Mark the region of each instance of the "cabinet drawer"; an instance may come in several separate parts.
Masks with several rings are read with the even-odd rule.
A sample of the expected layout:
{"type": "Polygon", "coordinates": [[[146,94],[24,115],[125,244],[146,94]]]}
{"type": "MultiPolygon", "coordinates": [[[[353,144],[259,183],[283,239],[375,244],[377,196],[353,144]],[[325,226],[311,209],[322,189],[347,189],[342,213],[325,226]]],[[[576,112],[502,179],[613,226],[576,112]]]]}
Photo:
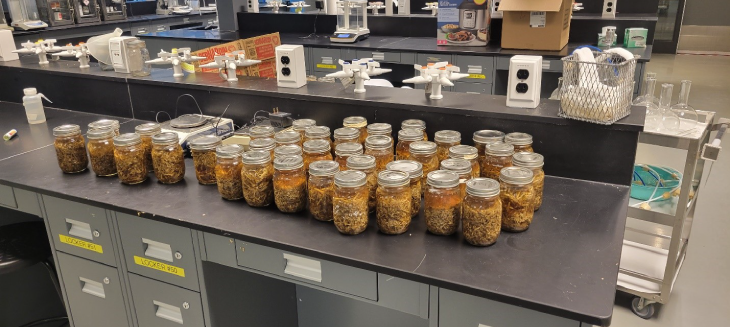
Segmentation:
{"type": "Polygon", "coordinates": [[[453,55],[444,53],[439,54],[427,53],[417,53],[417,59],[416,63],[420,65],[425,65],[428,63],[433,63],[440,62],[444,61],[453,62],[453,55]]]}
{"type": "Polygon", "coordinates": [[[150,32],[161,32],[168,31],[170,30],[170,26],[165,24],[155,24],[153,23],[150,27],[150,32]]]}
{"type": "Polygon", "coordinates": [[[322,260],[315,259],[247,242],[236,240],[238,265],[248,268],[280,276],[298,283],[319,286],[328,289],[372,300],[377,300],[377,273],[322,260]]]}
{"type": "Polygon", "coordinates": [[[396,52],[389,52],[366,50],[359,50],[357,54],[358,58],[371,58],[376,61],[380,62],[399,63],[401,62],[401,54],[396,52]]]}
{"type": "Polygon", "coordinates": [[[3,185],[0,185],[0,205],[14,209],[17,209],[18,207],[12,187],[3,185]]]}
{"type": "Polygon", "coordinates": [[[111,266],[116,266],[115,251],[113,244],[114,239],[105,210],[103,209],[44,195],[43,200],[48,218],[50,229],[56,250],[93,260],[111,266]]]}
{"type": "Polygon", "coordinates": [[[494,67],[494,57],[470,56],[457,55],[456,57],[455,64],[460,68],[460,72],[463,73],[470,74],[469,77],[460,79],[459,81],[465,83],[492,83],[494,67]]]}
{"type": "Polygon", "coordinates": [[[429,319],[429,301],[430,289],[429,285],[399,278],[383,274],[378,274],[378,304],[381,306],[407,313],[418,316],[425,319],[429,319]]]}
{"type": "Polygon", "coordinates": [[[312,51],[312,60],[314,64],[313,71],[333,72],[338,71],[341,67],[338,62],[339,59],[341,59],[341,53],[340,49],[335,49],[313,48],[312,51]]]}
{"type": "Polygon", "coordinates": [[[42,214],[40,208],[40,204],[36,193],[29,191],[17,188],[13,188],[13,191],[17,205],[17,209],[23,212],[35,215],[40,217],[42,214]]]}
{"type": "Polygon", "coordinates": [[[345,48],[340,50],[340,58],[344,60],[349,60],[362,58],[366,58],[359,55],[358,51],[354,49],[349,49],[345,48]]]}
{"type": "Polygon", "coordinates": [[[100,326],[117,327],[128,327],[129,323],[121,283],[120,275],[117,269],[62,253],[58,253],[58,262],[74,324],[77,327],[96,327],[100,326]]]}
{"type": "Polygon", "coordinates": [[[132,24],[131,31],[132,36],[147,34],[151,32],[153,32],[152,31],[149,25],[138,25],[132,24]]]}
{"type": "Polygon", "coordinates": [[[457,81],[453,84],[455,84],[454,89],[455,92],[469,93],[482,94],[492,94],[492,83],[487,84],[475,83],[469,83],[457,81]]]}
{"type": "Polygon", "coordinates": [[[178,327],[182,326],[201,327],[205,326],[203,315],[202,303],[200,294],[195,292],[139,276],[135,275],[129,276],[137,321],[139,327],[178,327]]]}
{"type": "Polygon", "coordinates": [[[117,213],[117,217],[124,255],[129,271],[141,275],[196,291],[199,291],[196,260],[193,246],[191,229],[158,222],[126,214],[117,213]]]}

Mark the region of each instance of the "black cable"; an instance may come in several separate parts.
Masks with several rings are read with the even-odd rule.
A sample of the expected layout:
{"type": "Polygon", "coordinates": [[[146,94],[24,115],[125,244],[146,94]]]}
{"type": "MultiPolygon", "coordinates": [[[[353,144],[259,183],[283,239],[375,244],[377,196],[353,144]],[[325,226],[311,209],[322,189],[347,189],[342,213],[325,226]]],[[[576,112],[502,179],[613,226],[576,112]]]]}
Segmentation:
{"type": "Polygon", "coordinates": [[[319,10],[315,16],[314,24],[313,28],[313,32],[306,36],[299,38],[303,39],[315,37],[315,38],[317,37],[316,32],[316,25],[317,19],[322,10],[323,9],[319,9],[319,10]]]}
{"type": "Polygon", "coordinates": [[[38,325],[56,321],[64,320],[68,321],[68,317],[64,316],[62,317],[56,317],[39,320],[32,322],[19,326],[20,327],[29,327],[38,326],[38,325]]]}

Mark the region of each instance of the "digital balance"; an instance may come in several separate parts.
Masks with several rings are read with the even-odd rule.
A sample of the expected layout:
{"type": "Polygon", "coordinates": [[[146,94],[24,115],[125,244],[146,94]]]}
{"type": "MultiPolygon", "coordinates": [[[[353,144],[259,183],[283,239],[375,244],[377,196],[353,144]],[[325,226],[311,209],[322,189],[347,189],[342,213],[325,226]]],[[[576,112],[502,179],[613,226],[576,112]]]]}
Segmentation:
{"type": "Polygon", "coordinates": [[[159,124],[162,132],[172,132],[177,134],[179,138],[179,142],[186,151],[188,150],[188,142],[193,139],[206,135],[215,135],[222,138],[226,138],[233,134],[234,127],[232,119],[196,114],[183,114],[178,117],[159,124]]]}
{"type": "Polygon", "coordinates": [[[343,0],[345,1],[338,2],[338,7],[337,28],[334,34],[330,38],[330,42],[341,43],[353,43],[368,37],[370,32],[367,25],[367,1],[343,0]]]}
{"type": "Polygon", "coordinates": [[[8,0],[7,3],[8,4],[11,18],[11,26],[26,30],[45,28],[49,26],[46,23],[40,20],[40,17],[36,2],[33,0],[8,0]]]}

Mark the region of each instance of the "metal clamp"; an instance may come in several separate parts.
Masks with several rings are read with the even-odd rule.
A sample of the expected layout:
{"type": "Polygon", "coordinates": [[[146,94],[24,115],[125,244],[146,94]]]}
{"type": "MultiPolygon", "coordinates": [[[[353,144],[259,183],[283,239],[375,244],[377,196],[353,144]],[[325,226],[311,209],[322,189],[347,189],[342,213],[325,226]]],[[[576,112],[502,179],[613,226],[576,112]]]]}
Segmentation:
{"type": "Polygon", "coordinates": [[[709,143],[704,144],[702,149],[701,156],[702,160],[715,161],[719,158],[719,154],[721,149],[721,142],[724,135],[727,129],[730,124],[730,119],[724,118],[720,118],[718,122],[712,126],[711,130],[713,131],[718,130],[716,137],[709,143]]]}

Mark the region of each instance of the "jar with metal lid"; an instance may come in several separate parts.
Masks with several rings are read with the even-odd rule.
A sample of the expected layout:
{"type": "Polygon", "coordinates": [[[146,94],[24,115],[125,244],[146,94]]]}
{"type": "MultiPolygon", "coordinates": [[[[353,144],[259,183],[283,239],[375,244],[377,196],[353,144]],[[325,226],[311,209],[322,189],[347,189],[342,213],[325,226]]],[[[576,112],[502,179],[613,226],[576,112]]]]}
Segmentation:
{"type": "Polygon", "coordinates": [[[410,178],[409,174],[401,171],[384,170],[378,174],[377,203],[376,213],[378,229],[385,234],[401,234],[408,230],[411,220],[411,201],[410,178]]]}
{"type": "Polygon", "coordinates": [[[534,199],[535,199],[534,210],[537,211],[541,206],[543,199],[543,195],[545,175],[543,168],[544,162],[544,158],[542,155],[532,152],[521,152],[513,154],[513,165],[516,167],[524,167],[532,170],[534,178],[533,177],[534,199]]]}
{"type": "Polygon", "coordinates": [[[117,174],[116,165],[114,158],[114,146],[113,141],[114,133],[114,129],[98,129],[96,130],[92,130],[87,133],[88,142],[87,146],[92,169],[97,176],[112,176],[117,174]]]}
{"type": "Polygon", "coordinates": [[[338,144],[351,143],[358,143],[362,145],[364,143],[360,141],[360,130],[356,128],[348,127],[343,127],[334,130],[334,147],[336,148],[338,144]]]}
{"type": "Polygon", "coordinates": [[[480,177],[480,166],[478,158],[478,152],[477,148],[472,146],[466,145],[457,145],[449,148],[449,158],[459,159],[463,159],[469,161],[472,167],[471,172],[471,177],[474,178],[480,177]]]}
{"type": "Polygon", "coordinates": [[[59,166],[64,173],[77,173],[86,170],[88,164],[88,160],[84,138],[81,134],[81,128],[77,125],[68,124],[59,126],[53,129],[53,134],[55,138],[54,142],[54,146],[56,153],[59,166]]]}
{"type": "Polygon", "coordinates": [[[154,170],[154,174],[161,183],[168,184],[176,183],[182,180],[185,174],[185,168],[184,153],[182,148],[179,143],[178,134],[171,132],[158,133],[152,137],[152,152],[151,152],[154,170]]]}
{"type": "Polygon", "coordinates": [[[142,143],[143,151],[144,149],[145,164],[149,172],[153,171],[152,159],[151,155],[152,145],[152,136],[153,136],[161,132],[161,128],[160,124],[156,123],[146,123],[135,126],[135,132],[140,136],[142,143]]]}
{"type": "Polygon", "coordinates": [[[243,153],[242,156],[243,167],[241,173],[242,186],[244,198],[250,207],[263,207],[268,206],[274,201],[273,181],[274,169],[272,163],[272,157],[269,151],[263,151],[256,150],[243,153]]]}
{"type": "Polygon", "coordinates": [[[304,139],[306,129],[313,126],[316,126],[316,121],[312,119],[297,119],[292,122],[292,129],[297,132],[299,133],[301,138],[304,139]]]}
{"type": "Polygon", "coordinates": [[[307,182],[302,156],[285,156],[283,157],[278,157],[274,159],[274,173],[273,177],[274,197],[274,201],[277,207],[281,212],[288,213],[295,213],[305,210],[307,202],[307,182]]]}
{"type": "Polygon", "coordinates": [[[320,139],[316,139],[304,142],[303,151],[304,168],[307,172],[309,165],[313,162],[323,160],[333,160],[330,150],[330,143],[326,140],[320,139]]]}
{"type": "Polygon", "coordinates": [[[425,121],[417,119],[407,119],[402,122],[401,127],[402,130],[407,129],[416,129],[422,132],[423,136],[423,141],[427,141],[428,139],[427,133],[426,130],[426,125],[425,121]]]}
{"type": "Polygon", "coordinates": [[[217,147],[221,144],[221,140],[218,136],[212,135],[206,135],[193,139],[188,143],[193,160],[196,176],[200,184],[207,185],[216,184],[216,175],[217,147]]]}
{"type": "Polygon", "coordinates": [[[426,141],[417,141],[411,143],[409,147],[410,159],[421,163],[423,168],[422,187],[422,193],[425,193],[427,184],[426,179],[427,174],[431,172],[439,169],[439,161],[436,155],[437,150],[437,146],[434,142],[426,141]]]}
{"type": "Polygon", "coordinates": [[[138,40],[133,40],[127,43],[127,65],[132,76],[139,77],[149,76],[151,72],[150,56],[149,51],[146,47],[146,42],[143,40],[136,39],[138,40]]]}
{"type": "Polygon", "coordinates": [[[313,161],[309,166],[309,177],[307,187],[308,195],[309,211],[315,219],[322,221],[333,221],[334,176],[339,170],[339,166],[335,161],[329,160],[313,161]]]}
{"type": "Polygon", "coordinates": [[[501,225],[503,230],[514,232],[519,232],[527,230],[532,221],[534,213],[534,189],[532,185],[534,177],[531,169],[520,167],[506,167],[501,170],[500,177],[500,198],[502,202],[502,220],[501,225]]]}
{"type": "Polygon", "coordinates": [[[459,132],[451,130],[443,130],[441,131],[437,131],[434,136],[434,140],[437,145],[437,156],[439,161],[442,161],[448,158],[449,154],[449,150],[452,146],[459,145],[461,141],[461,135],[459,132]]]}
{"type": "Polygon", "coordinates": [[[411,216],[413,217],[417,216],[420,211],[422,195],[422,189],[421,182],[423,174],[422,164],[416,161],[410,160],[398,160],[390,163],[386,166],[387,170],[397,171],[401,171],[409,174],[410,181],[411,205],[411,216]]]}
{"type": "Polygon", "coordinates": [[[350,127],[355,128],[359,130],[359,143],[364,144],[367,137],[368,136],[366,127],[367,125],[367,118],[360,116],[353,116],[343,119],[343,127],[350,127]]]}
{"type": "Polygon", "coordinates": [[[372,136],[368,136],[365,142],[365,149],[364,153],[376,157],[376,173],[385,170],[385,166],[394,159],[393,139],[389,136],[383,135],[376,135],[372,136]]]}
{"type": "Polygon", "coordinates": [[[462,205],[462,233],[465,239],[469,244],[477,246],[487,246],[495,243],[501,231],[502,207],[501,201],[499,197],[500,191],[500,185],[497,181],[487,178],[476,178],[466,182],[466,190],[467,194],[462,205]]]}
{"type": "Polygon", "coordinates": [[[423,136],[422,132],[417,129],[401,129],[398,133],[398,142],[396,146],[396,160],[410,160],[410,143],[418,141],[423,141],[423,136]]]}
{"type": "Polygon", "coordinates": [[[428,188],[424,196],[425,200],[425,220],[428,231],[437,235],[452,235],[458,228],[461,217],[461,207],[463,198],[459,186],[459,175],[453,172],[442,170],[436,170],[427,175],[428,188]]]}
{"type": "Polygon", "coordinates": [[[277,148],[275,140],[272,138],[261,138],[257,139],[252,139],[249,143],[249,151],[264,151],[269,152],[272,159],[274,155],[275,148],[277,148]]]}
{"type": "Polygon", "coordinates": [[[376,168],[376,160],[374,156],[368,155],[354,155],[347,158],[347,169],[362,171],[366,174],[367,184],[369,192],[369,197],[368,206],[370,212],[376,209],[376,191],[378,186],[376,168]]]}
{"type": "Polygon", "coordinates": [[[440,167],[441,170],[451,171],[459,175],[459,185],[461,192],[462,197],[466,195],[466,182],[472,178],[471,171],[472,171],[470,162],[464,159],[459,159],[451,158],[445,160],[441,162],[440,167]]]}
{"type": "Polygon", "coordinates": [[[379,135],[383,135],[387,136],[392,137],[392,127],[390,124],[386,123],[372,123],[367,126],[367,132],[368,136],[379,135]]]}
{"type": "Polygon", "coordinates": [[[499,143],[495,143],[487,144],[485,148],[485,157],[482,163],[480,171],[481,172],[481,176],[498,180],[501,169],[503,168],[512,166],[512,156],[514,153],[514,147],[510,144],[501,142],[499,143]]]}
{"type": "Polygon", "coordinates": [[[226,145],[219,145],[214,152],[217,158],[214,170],[218,190],[222,198],[228,200],[238,200],[243,198],[242,177],[242,168],[243,166],[241,157],[244,150],[242,145],[237,144],[230,144],[226,145]]]}
{"type": "Polygon", "coordinates": [[[120,124],[118,120],[108,119],[101,119],[88,124],[88,131],[100,129],[114,129],[114,136],[120,135],[120,124]]]}
{"type": "Polygon", "coordinates": [[[301,147],[303,142],[301,134],[295,131],[289,130],[284,130],[286,131],[281,131],[275,134],[274,136],[277,146],[288,145],[297,145],[301,147]]]}
{"type": "Polygon", "coordinates": [[[368,225],[368,198],[367,175],[363,172],[355,170],[337,172],[334,176],[333,212],[334,224],[340,233],[351,235],[355,235],[364,231],[368,225]]]}
{"type": "Polygon", "coordinates": [[[285,145],[276,147],[273,152],[274,154],[274,159],[278,158],[279,157],[290,156],[294,155],[295,156],[303,156],[303,152],[302,148],[298,145],[294,144],[289,144],[291,145],[285,145]]]}
{"type": "Polygon", "coordinates": [[[518,132],[513,132],[515,133],[510,133],[505,135],[504,140],[505,143],[512,144],[515,152],[534,152],[532,145],[533,139],[530,134],[518,132]]]}
{"type": "Polygon", "coordinates": [[[275,128],[271,126],[261,125],[256,125],[258,126],[254,126],[249,129],[249,136],[251,140],[254,140],[264,138],[271,138],[273,139],[276,133],[276,132],[275,128]]]}
{"type": "Polygon", "coordinates": [[[361,144],[357,143],[343,143],[336,146],[335,153],[336,155],[335,160],[340,166],[340,170],[347,170],[347,158],[354,155],[363,155],[363,148],[361,144]]]}
{"type": "Polygon", "coordinates": [[[314,126],[306,128],[305,133],[304,142],[312,140],[317,140],[319,139],[327,141],[329,145],[332,153],[334,151],[334,147],[333,143],[331,139],[331,135],[330,128],[326,126],[314,126]]]}
{"type": "Polygon", "coordinates": [[[148,171],[144,159],[144,151],[141,144],[141,140],[140,136],[134,133],[127,133],[115,137],[113,141],[115,148],[114,152],[115,162],[119,180],[125,184],[138,184],[144,182],[147,178],[148,171]]]}
{"type": "Polygon", "coordinates": [[[504,133],[500,131],[492,130],[480,130],[473,133],[473,141],[478,151],[478,154],[481,159],[485,154],[485,145],[493,143],[499,143],[504,141],[504,133]]]}

